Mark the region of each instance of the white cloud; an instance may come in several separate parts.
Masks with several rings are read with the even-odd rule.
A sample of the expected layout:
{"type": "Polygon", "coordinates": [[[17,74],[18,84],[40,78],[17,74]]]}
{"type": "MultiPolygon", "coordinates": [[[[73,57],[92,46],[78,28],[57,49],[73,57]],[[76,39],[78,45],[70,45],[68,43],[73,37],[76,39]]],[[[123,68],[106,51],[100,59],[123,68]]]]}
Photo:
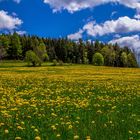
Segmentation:
{"type": "Polygon", "coordinates": [[[139,19],[140,21],[140,14],[136,14],[134,17],[135,19],[139,19]]]}
{"type": "Polygon", "coordinates": [[[134,19],[128,18],[130,17],[124,16],[126,17],[120,17],[119,19],[115,20],[111,20],[107,21],[102,24],[96,24],[94,21],[92,22],[87,23],[83,28],[83,31],[84,29],[87,33],[88,34],[92,36],[98,36],[96,35],[102,36],[106,34],[115,33],[123,33],[136,32],[140,31],[140,20],[134,19]]]}
{"type": "Polygon", "coordinates": [[[6,29],[11,30],[15,29],[20,25],[23,23],[22,20],[16,17],[14,17],[10,15],[8,15],[8,12],[1,10],[0,13],[0,30],[6,29]]]}
{"type": "Polygon", "coordinates": [[[140,67],[140,37],[137,35],[132,35],[134,36],[130,36],[119,38],[120,39],[115,39],[109,42],[110,43],[114,44],[117,43],[122,47],[127,46],[132,50],[133,50],[136,56],[137,61],[140,67]]]}
{"type": "Polygon", "coordinates": [[[82,38],[83,29],[82,31],[81,29],[76,33],[68,35],[68,39],[74,40],[78,40],[78,39],[82,38]]]}
{"type": "Polygon", "coordinates": [[[102,24],[98,24],[94,21],[89,22],[83,26],[82,30],[79,34],[79,32],[75,33],[74,34],[82,36],[82,33],[85,32],[89,35],[94,37],[98,36],[102,36],[108,34],[121,34],[126,33],[139,32],[140,30],[140,20],[136,19],[132,19],[126,16],[124,17],[120,17],[119,19],[115,20],[110,20],[103,23],[102,24]]]}
{"type": "Polygon", "coordinates": [[[22,35],[26,34],[28,32],[24,31],[16,31],[17,34],[22,35]]]}
{"type": "Polygon", "coordinates": [[[120,38],[122,36],[118,34],[116,34],[115,33],[114,38],[120,38]]]}
{"type": "Polygon", "coordinates": [[[44,3],[48,4],[52,7],[54,12],[66,9],[67,10],[71,13],[73,13],[73,12],[88,8],[92,8],[99,5],[105,4],[110,2],[122,4],[122,5],[135,9],[140,9],[140,0],[44,0],[44,3]]]}

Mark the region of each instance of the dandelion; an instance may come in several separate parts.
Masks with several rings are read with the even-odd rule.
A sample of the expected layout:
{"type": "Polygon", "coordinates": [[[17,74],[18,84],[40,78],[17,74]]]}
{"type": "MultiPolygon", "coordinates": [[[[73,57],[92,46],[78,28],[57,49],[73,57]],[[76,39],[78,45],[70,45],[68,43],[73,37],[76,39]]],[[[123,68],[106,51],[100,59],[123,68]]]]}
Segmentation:
{"type": "Polygon", "coordinates": [[[88,136],[87,135],[86,140],[91,140],[90,136],[88,136]]]}
{"type": "Polygon", "coordinates": [[[72,129],[72,127],[74,126],[70,125],[69,124],[68,129],[72,129]]]}
{"type": "Polygon", "coordinates": [[[37,137],[36,135],[35,140],[41,140],[41,139],[38,135],[37,137]]]}
{"type": "Polygon", "coordinates": [[[0,123],[0,126],[4,126],[4,123],[0,123]]]}
{"type": "Polygon", "coordinates": [[[15,140],[21,140],[21,137],[16,137],[15,140]]]}
{"type": "Polygon", "coordinates": [[[35,126],[31,126],[32,129],[35,129],[35,126]]]}
{"type": "Polygon", "coordinates": [[[34,129],[35,132],[38,132],[38,129],[34,129]]]}
{"type": "Polygon", "coordinates": [[[113,110],[116,109],[116,106],[113,106],[112,108],[113,110]]]}
{"type": "Polygon", "coordinates": [[[57,133],[56,137],[60,137],[62,135],[58,134],[57,133]]]}
{"type": "Polygon", "coordinates": [[[128,130],[129,134],[132,134],[132,131],[129,130],[129,132],[128,130]]]}
{"type": "Polygon", "coordinates": [[[54,130],[56,130],[56,126],[54,125],[53,125],[50,127],[54,130]]]}
{"type": "Polygon", "coordinates": [[[76,135],[75,134],[74,139],[75,140],[79,139],[79,137],[80,136],[76,135]]]}
{"type": "Polygon", "coordinates": [[[22,120],[21,124],[24,125],[25,124],[22,120]]]}
{"type": "Polygon", "coordinates": [[[52,118],[53,117],[57,117],[58,116],[54,113],[51,113],[52,118]]]}
{"type": "Polygon", "coordinates": [[[101,114],[103,112],[100,110],[98,110],[97,113],[101,114]]]}
{"type": "Polygon", "coordinates": [[[95,121],[90,122],[93,124],[95,124],[95,121]]]}
{"type": "Polygon", "coordinates": [[[21,127],[22,126],[17,126],[17,129],[21,130],[25,129],[21,127]]]}
{"type": "Polygon", "coordinates": [[[8,129],[6,129],[4,130],[5,134],[8,134],[9,133],[8,129]]]}

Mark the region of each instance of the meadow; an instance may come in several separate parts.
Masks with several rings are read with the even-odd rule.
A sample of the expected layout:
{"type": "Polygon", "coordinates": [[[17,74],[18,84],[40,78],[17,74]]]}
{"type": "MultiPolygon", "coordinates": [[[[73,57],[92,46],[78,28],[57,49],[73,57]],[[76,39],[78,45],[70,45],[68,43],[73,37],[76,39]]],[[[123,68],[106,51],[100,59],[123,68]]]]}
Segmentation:
{"type": "Polygon", "coordinates": [[[90,65],[78,65],[56,66],[52,66],[44,64],[42,67],[26,67],[24,63],[0,62],[0,140],[140,140],[140,69],[132,68],[121,68],[101,67],[97,67],[90,65]]]}

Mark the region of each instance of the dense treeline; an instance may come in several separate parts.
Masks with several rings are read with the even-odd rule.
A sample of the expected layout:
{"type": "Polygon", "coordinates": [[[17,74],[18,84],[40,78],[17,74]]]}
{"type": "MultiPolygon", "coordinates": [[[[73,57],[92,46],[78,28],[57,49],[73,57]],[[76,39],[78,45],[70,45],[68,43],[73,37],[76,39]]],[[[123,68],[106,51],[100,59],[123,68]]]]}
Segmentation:
{"type": "Polygon", "coordinates": [[[86,42],[81,39],[77,42],[72,41],[67,39],[67,38],[54,39],[48,38],[42,38],[35,36],[27,36],[25,35],[21,36],[16,33],[12,34],[5,35],[7,34],[1,34],[0,37],[0,60],[10,59],[11,60],[25,60],[25,59],[29,61],[35,66],[38,62],[40,66],[43,61],[60,61],[66,63],[76,63],[81,64],[79,63],[88,64],[101,65],[119,67],[137,67],[137,64],[135,56],[133,52],[127,47],[122,48],[117,45],[119,44],[104,44],[97,41],[90,43],[92,42],[86,42]]]}

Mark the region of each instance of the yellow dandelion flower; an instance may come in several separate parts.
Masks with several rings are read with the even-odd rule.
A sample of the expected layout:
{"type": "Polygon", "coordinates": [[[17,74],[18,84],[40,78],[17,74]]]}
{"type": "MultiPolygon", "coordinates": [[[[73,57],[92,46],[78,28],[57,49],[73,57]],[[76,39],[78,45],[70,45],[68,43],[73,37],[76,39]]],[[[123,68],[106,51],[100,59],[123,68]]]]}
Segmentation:
{"type": "Polygon", "coordinates": [[[74,136],[74,140],[79,139],[79,137],[80,136],[76,135],[74,136]]]}
{"type": "Polygon", "coordinates": [[[53,125],[50,127],[54,130],[56,130],[56,126],[54,125],[53,125]]]}
{"type": "Polygon", "coordinates": [[[72,129],[72,127],[74,126],[70,125],[69,124],[68,129],[72,129]]]}
{"type": "Polygon", "coordinates": [[[25,129],[20,126],[17,126],[17,130],[18,129],[22,130],[25,129]]]}
{"type": "Polygon", "coordinates": [[[9,133],[8,129],[6,129],[4,130],[5,134],[8,134],[9,133]]]}
{"type": "Polygon", "coordinates": [[[57,133],[56,137],[60,137],[62,135],[58,134],[57,133]]]}
{"type": "Polygon", "coordinates": [[[86,140],[91,140],[90,136],[88,136],[87,135],[86,140]]]}
{"type": "Polygon", "coordinates": [[[100,110],[98,110],[97,113],[99,113],[99,114],[103,112],[100,110]]]}
{"type": "Polygon", "coordinates": [[[90,122],[93,124],[95,124],[95,121],[90,122]]]}
{"type": "Polygon", "coordinates": [[[41,140],[41,139],[38,135],[37,137],[36,135],[35,140],[41,140]]]}
{"type": "Polygon", "coordinates": [[[16,137],[15,140],[21,140],[21,137],[16,137]]]}
{"type": "Polygon", "coordinates": [[[38,132],[38,129],[34,129],[35,132],[38,132]]]}

